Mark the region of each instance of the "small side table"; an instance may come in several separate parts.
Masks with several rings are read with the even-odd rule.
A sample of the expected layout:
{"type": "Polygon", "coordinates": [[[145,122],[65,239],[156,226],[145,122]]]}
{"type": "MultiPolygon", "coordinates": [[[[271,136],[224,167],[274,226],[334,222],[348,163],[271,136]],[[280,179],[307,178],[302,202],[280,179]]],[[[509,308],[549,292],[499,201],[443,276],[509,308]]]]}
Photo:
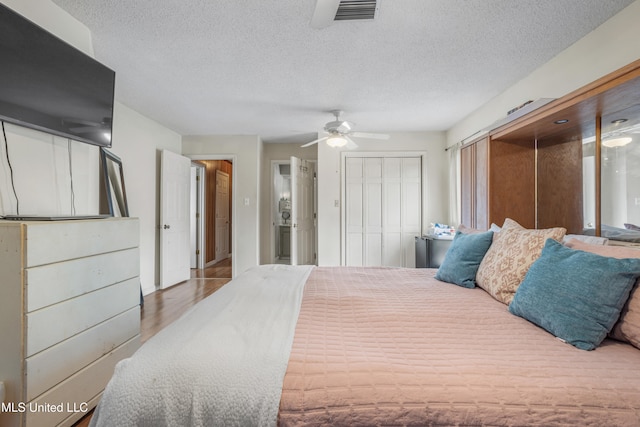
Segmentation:
{"type": "Polygon", "coordinates": [[[438,268],[444,259],[446,253],[450,246],[454,236],[442,236],[424,235],[415,237],[415,251],[416,261],[415,259],[416,268],[438,268]]]}

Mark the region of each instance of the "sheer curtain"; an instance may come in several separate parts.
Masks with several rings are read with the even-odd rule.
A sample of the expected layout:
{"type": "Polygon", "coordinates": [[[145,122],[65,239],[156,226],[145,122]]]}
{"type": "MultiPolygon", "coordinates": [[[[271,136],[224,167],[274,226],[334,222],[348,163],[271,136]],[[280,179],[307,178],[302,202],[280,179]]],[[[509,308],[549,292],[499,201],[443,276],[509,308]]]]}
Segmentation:
{"type": "Polygon", "coordinates": [[[457,228],[461,221],[460,210],[461,200],[460,177],[460,149],[463,143],[459,142],[445,149],[449,155],[449,224],[457,228]]]}

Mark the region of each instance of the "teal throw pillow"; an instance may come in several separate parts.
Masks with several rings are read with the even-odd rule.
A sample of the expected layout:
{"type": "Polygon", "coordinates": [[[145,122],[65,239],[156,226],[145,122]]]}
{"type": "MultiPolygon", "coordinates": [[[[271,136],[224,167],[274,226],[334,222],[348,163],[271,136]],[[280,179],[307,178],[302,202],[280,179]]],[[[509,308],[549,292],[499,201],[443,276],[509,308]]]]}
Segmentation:
{"type": "Polygon", "coordinates": [[[457,231],[442,263],[435,276],[436,279],[469,288],[474,288],[476,284],[476,276],[479,266],[487,251],[491,245],[493,237],[493,232],[489,231],[480,233],[467,234],[457,231]]]}
{"type": "Polygon", "coordinates": [[[640,275],[640,259],[634,258],[619,259],[602,256],[566,247],[551,239],[547,239],[540,258],[533,263],[519,287],[509,307],[510,312],[526,319],[576,347],[585,350],[595,349],[603,340],[615,324],[636,280],[640,275]]]}

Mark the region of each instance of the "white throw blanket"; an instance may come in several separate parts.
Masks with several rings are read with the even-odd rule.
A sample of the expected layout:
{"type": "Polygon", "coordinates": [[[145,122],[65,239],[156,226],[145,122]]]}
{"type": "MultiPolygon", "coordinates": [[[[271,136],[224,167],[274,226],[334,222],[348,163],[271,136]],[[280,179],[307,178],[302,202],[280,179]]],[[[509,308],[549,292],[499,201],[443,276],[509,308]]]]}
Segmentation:
{"type": "Polygon", "coordinates": [[[198,304],[178,320],[160,332],[141,347],[131,358],[123,360],[116,366],[114,375],[107,387],[91,422],[91,426],[252,426],[276,426],[283,379],[286,371],[301,303],[304,285],[311,271],[312,266],[295,266],[269,265],[250,269],[198,304]]]}

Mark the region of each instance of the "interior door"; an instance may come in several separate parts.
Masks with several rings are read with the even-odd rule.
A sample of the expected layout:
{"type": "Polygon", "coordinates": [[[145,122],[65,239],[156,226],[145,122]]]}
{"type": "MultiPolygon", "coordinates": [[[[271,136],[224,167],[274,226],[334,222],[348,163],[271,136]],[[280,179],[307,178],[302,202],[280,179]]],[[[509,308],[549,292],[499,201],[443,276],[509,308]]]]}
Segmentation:
{"type": "Polygon", "coordinates": [[[353,266],[377,266],[384,265],[382,260],[383,254],[383,158],[361,158],[347,157],[346,163],[346,265],[353,266]]]}
{"type": "Polygon", "coordinates": [[[216,169],[216,184],[215,219],[215,257],[216,261],[220,261],[229,257],[230,226],[229,213],[229,175],[222,171],[216,169]]]}
{"type": "Polygon", "coordinates": [[[314,201],[314,178],[315,168],[313,163],[291,156],[291,233],[290,237],[291,241],[291,265],[311,265],[315,264],[315,224],[314,201]]]}
{"type": "Polygon", "coordinates": [[[190,193],[191,165],[191,159],[163,149],[161,153],[160,238],[160,288],[166,288],[190,278],[190,193]]]}

